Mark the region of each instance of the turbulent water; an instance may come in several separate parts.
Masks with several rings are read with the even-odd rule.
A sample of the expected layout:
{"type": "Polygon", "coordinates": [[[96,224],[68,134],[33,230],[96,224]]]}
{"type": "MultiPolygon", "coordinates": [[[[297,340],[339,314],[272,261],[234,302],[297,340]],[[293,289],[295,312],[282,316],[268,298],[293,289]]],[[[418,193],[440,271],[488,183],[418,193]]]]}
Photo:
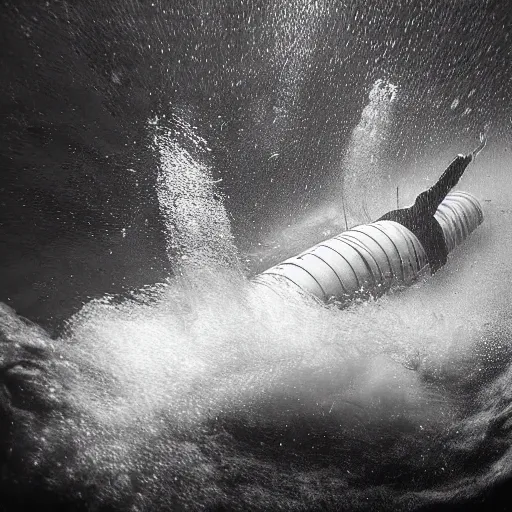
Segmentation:
{"type": "MultiPolygon", "coordinates": [[[[110,504],[122,510],[146,510],[175,508],[249,510],[307,510],[344,507],[355,510],[415,510],[430,506],[466,503],[511,477],[510,452],[512,345],[510,274],[504,230],[511,213],[487,208],[487,221],[435,278],[374,302],[359,304],[344,312],[284,291],[279,293],[241,278],[238,270],[202,274],[202,282],[173,279],[135,294],[131,299],[104,298],[89,303],[66,323],[65,334],[53,342],[55,355],[68,360],[74,375],[48,392],[70,395],[75,413],[63,433],[46,427],[44,443],[62,442],[71,432],[74,455],[63,463],[91,485],[100,487],[90,499],[94,507],[110,504]]],[[[58,452],[45,457],[44,452],[30,459],[44,467],[60,460],[58,452]]]]}
{"type": "Polygon", "coordinates": [[[4,195],[6,255],[2,259],[2,299],[19,313],[38,320],[55,335],[24,325],[12,309],[0,307],[1,364],[10,352],[29,345],[31,358],[46,350],[51,370],[40,388],[37,368],[21,371],[24,386],[5,393],[15,404],[9,458],[20,471],[13,484],[2,476],[0,492],[23,504],[32,491],[52,504],[72,503],[70,510],[413,510],[457,506],[491,506],[511,479],[512,375],[510,153],[510,23],[507,5],[498,3],[378,2],[197,2],[46,3],[44,7],[5,4],[4,84],[2,165],[6,171],[4,195]],[[395,207],[397,186],[402,207],[436,179],[456,153],[471,151],[486,128],[490,139],[487,149],[468,169],[459,187],[476,195],[484,205],[484,223],[431,279],[342,311],[284,290],[277,292],[249,280],[256,272],[356,223],[395,207]]]}

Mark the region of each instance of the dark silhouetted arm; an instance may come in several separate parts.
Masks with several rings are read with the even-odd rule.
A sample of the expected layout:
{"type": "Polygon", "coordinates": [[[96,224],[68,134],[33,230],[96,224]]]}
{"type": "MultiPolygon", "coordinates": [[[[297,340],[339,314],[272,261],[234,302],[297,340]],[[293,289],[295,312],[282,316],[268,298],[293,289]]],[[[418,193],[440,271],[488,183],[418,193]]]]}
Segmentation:
{"type": "Polygon", "coordinates": [[[470,153],[468,156],[458,155],[444,172],[435,185],[419,195],[416,201],[416,205],[433,215],[439,205],[450,191],[458,182],[469,164],[472,161],[473,157],[470,153]]]}
{"type": "Polygon", "coordinates": [[[434,197],[439,204],[453,187],[457,184],[467,167],[472,160],[472,155],[464,156],[459,154],[444,172],[438,181],[430,190],[431,195],[434,197]]]}

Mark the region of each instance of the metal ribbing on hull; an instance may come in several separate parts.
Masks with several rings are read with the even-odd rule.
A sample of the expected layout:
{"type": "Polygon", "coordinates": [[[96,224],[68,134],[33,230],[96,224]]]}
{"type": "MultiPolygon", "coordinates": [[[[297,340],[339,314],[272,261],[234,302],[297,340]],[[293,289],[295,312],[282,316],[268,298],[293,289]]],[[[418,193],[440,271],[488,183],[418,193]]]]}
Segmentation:
{"type": "Polygon", "coordinates": [[[273,267],[258,276],[255,280],[268,283],[275,287],[279,280],[293,283],[302,290],[324,301],[335,299],[341,301],[350,300],[365,292],[380,295],[396,283],[411,283],[427,265],[426,255],[418,239],[408,230],[399,224],[391,221],[379,221],[371,224],[358,226],[331,239],[324,241],[308,250],[273,267]]]}
{"type": "Polygon", "coordinates": [[[477,199],[469,193],[459,191],[448,194],[437,210],[435,217],[441,226],[443,231],[449,252],[453,251],[455,247],[464,241],[483,221],[483,214],[481,206],[477,199]]]}
{"type": "MultiPolygon", "coordinates": [[[[392,221],[378,221],[373,223],[357,226],[335,237],[320,243],[295,257],[288,259],[257,276],[254,281],[275,287],[285,283],[292,284],[323,301],[336,300],[344,302],[355,298],[364,292],[379,296],[395,284],[412,284],[428,266],[426,255],[423,247],[415,235],[402,225],[392,221]]],[[[435,216],[441,226],[450,252],[467,237],[483,220],[483,214],[479,202],[470,194],[462,192],[455,192],[448,195],[438,209],[435,216]]]]}

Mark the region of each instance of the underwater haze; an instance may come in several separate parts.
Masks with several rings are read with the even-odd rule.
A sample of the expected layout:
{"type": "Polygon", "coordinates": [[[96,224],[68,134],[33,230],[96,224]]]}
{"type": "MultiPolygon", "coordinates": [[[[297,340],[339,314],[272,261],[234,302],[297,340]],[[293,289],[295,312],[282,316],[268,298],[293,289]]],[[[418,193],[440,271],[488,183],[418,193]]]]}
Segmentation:
{"type": "Polygon", "coordinates": [[[45,504],[55,510],[404,510],[500,509],[512,479],[512,180],[512,17],[507,1],[360,0],[194,0],[35,2],[20,0],[1,3],[1,77],[0,364],[3,389],[0,401],[0,510],[34,510],[45,504]],[[468,168],[457,187],[479,198],[485,220],[434,277],[342,311],[283,289],[279,294],[250,280],[257,273],[348,227],[378,218],[386,211],[413,203],[416,194],[433,184],[456,154],[473,151],[482,133],[488,134],[488,146],[468,168]]]}

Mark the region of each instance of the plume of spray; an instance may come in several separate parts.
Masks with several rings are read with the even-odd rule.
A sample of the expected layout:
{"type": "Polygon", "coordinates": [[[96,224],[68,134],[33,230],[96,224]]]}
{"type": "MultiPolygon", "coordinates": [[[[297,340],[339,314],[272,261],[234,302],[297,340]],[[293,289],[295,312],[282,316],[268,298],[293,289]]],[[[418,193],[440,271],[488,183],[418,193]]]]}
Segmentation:
{"type": "Polygon", "coordinates": [[[166,234],[167,254],[177,274],[185,277],[189,281],[209,273],[240,270],[240,263],[222,193],[217,187],[210,169],[204,162],[205,157],[210,151],[206,141],[196,133],[196,129],[183,118],[174,115],[168,120],[153,119],[150,123],[154,133],[154,147],[158,153],[160,162],[157,178],[157,196],[166,234]]]}
{"type": "Polygon", "coordinates": [[[367,222],[375,215],[375,211],[368,211],[368,199],[372,205],[376,204],[384,211],[393,204],[384,197],[390,188],[386,178],[385,165],[383,161],[384,150],[389,140],[390,131],[393,121],[395,106],[397,99],[397,86],[379,78],[373,85],[369,95],[369,102],[364,108],[359,122],[353,131],[342,165],[342,185],[344,205],[351,224],[367,222]]]}

